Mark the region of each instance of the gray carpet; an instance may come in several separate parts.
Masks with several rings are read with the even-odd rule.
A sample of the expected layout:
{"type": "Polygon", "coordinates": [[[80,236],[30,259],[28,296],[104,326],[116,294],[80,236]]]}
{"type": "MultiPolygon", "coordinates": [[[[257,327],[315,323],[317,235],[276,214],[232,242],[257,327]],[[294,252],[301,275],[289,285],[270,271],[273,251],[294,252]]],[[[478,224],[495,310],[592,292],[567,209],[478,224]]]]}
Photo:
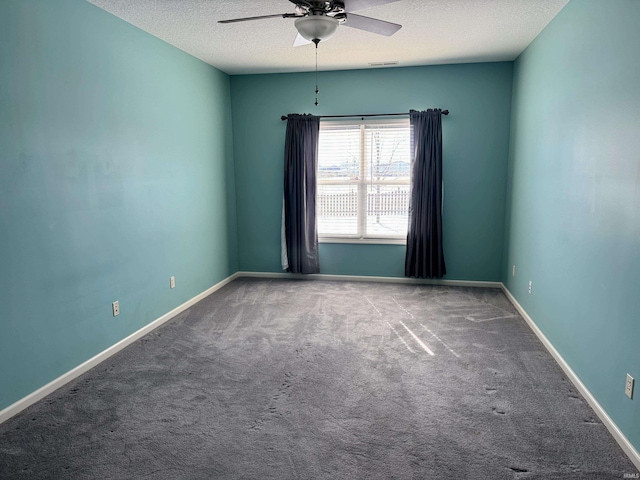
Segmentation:
{"type": "Polygon", "coordinates": [[[620,479],[635,468],[500,291],[486,289],[339,282],[238,279],[115,356],[0,426],[0,479],[78,478],[97,479],[492,479],[620,479]]]}

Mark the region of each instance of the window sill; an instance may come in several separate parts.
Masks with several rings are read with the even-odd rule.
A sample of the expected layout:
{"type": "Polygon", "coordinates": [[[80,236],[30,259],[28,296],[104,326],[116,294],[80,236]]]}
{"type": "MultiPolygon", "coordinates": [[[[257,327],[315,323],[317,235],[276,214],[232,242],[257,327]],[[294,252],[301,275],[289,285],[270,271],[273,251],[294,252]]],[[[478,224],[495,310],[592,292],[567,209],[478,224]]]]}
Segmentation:
{"type": "Polygon", "coordinates": [[[378,244],[401,245],[406,245],[406,238],[366,238],[344,237],[319,237],[318,240],[319,243],[348,244],[378,244]]]}

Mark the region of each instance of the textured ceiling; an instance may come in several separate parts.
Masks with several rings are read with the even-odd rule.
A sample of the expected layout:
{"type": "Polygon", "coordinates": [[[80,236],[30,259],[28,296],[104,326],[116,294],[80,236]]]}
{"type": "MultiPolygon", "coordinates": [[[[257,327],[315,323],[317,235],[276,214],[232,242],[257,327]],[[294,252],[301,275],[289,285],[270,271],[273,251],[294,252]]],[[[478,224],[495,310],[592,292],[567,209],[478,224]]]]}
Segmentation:
{"type": "MultiPolygon", "coordinates": [[[[371,68],[368,63],[397,62],[399,66],[405,66],[514,60],[566,4],[570,0],[401,0],[390,4],[357,11],[356,13],[404,25],[394,36],[387,37],[352,28],[341,26],[335,36],[319,46],[319,70],[333,70],[371,68]]],[[[293,19],[277,18],[230,24],[217,24],[218,20],[242,17],[294,12],[294,5],[288,0],[87,0],[92,3],[229,74],[288,72],[313,70],[315,63],[313,44],[296,47],[291,46],[297,34],[293,19]]]]}

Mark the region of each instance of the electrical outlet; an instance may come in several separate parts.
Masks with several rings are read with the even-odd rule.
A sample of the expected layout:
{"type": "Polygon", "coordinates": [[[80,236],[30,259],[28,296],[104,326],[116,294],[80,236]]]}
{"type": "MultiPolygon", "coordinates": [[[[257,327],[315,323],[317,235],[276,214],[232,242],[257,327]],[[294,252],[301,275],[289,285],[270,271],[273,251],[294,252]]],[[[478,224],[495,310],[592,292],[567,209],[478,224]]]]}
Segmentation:
{"type": "Polygon", "coordinates": [[[115,301],[112,303],[112,307],[113,315],[114,317],[119,315],[120,314],[119,301],[115,301]]]}
{"type": "Polygon", "coordinates": [[[532,281],[529,281],[528,286],[528,293],[531,294],[532,294],[532,281]]]}
{"type": "Polygon", "coordinates": [[[514,276],[515,278],[516,270],[516,265],[513,265],[512,268],[512,276],[514,276]]]}
{"type": "Polygon", "coordinates": [[[175,288],[175,278],[176,277],[172,276],[170,278],[170,288],[175,288]]]}
{"type": "Polygon", "coordinates": [[[626,378],[625,394],[631,399],[633,398],[634,380],[635,379],[628,374],[627,373],[626,378]]]}

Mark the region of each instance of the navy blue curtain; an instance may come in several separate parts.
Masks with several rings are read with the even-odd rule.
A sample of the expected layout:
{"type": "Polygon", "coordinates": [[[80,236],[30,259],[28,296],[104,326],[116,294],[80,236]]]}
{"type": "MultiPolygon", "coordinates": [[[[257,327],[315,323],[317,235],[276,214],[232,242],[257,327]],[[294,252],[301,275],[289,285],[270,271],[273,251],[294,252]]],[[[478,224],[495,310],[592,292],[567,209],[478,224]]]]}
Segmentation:
{"type": "Polygon", "coordinates": [[[294,273],[310,274],[319,272],[317,227],[316,218],[316,172],[320,118],[312,115],[288,114],[285,142],[284,171],[284,194],[282,248],[282,256],[283,270],[294,273]]]}
{"type": "Polygon", "coordinates": [[[430,109],[422,112],[410,111],[413,150],[410,209],[405,264],[405,276],[421,278],[442,278],[446,273],[443,245],[442,213],[442,126],[440,109],[430,109]]]}

